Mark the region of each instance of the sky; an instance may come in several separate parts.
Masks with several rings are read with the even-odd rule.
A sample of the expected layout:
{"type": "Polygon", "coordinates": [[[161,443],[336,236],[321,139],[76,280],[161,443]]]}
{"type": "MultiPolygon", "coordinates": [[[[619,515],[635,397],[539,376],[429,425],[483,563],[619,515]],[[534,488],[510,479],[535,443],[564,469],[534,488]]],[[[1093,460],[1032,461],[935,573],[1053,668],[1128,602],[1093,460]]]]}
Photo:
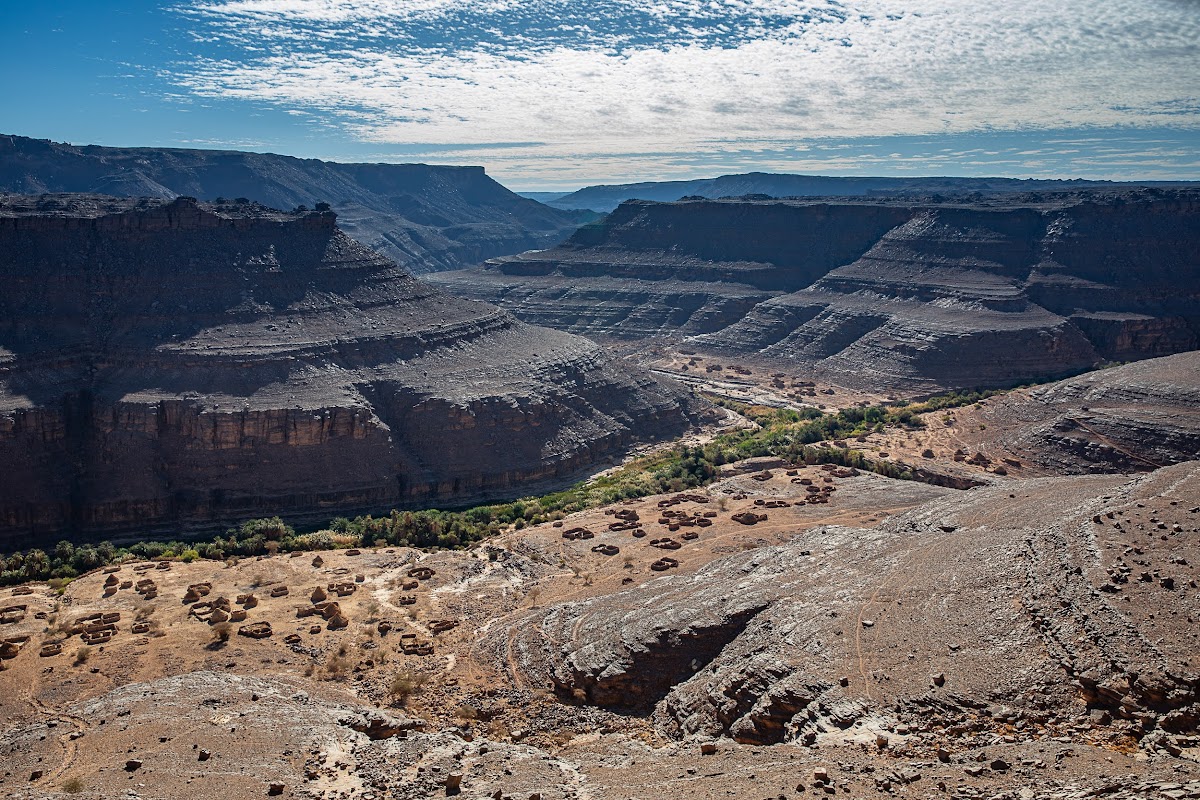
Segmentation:
{"type": "Polygon", "coordinates": [[[568,190],[591,184],[704,177],[751,171],[844,175],[945,175],[1130,179],[1200,179],[1200,0],[462,0],[185,0],[154,2],[0,0],[0,68],[8,79],[0,98],[0,132],[83,144],[169,146],[256,150],[335,160],[482,164],[494,178],[517,190],[568,190]]]}

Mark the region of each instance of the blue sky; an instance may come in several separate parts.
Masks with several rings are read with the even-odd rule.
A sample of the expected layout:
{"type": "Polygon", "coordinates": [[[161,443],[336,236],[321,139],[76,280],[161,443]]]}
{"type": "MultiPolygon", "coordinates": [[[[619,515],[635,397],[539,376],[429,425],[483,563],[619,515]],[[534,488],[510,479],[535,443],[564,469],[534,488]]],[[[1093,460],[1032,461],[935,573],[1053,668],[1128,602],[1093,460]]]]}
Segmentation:
{"type": "Polygon", "coordinates": [[[8,79],[0,100],[0,131],[81,143],[252,149],[329,159],[474,164],[516,189],[569,189],[592,183],[700,177],[753,170],[854,175],[994,175],[1131,179],[1200,179],[1200,2],[1185,0],[530,0],[198,0],[171,2],[1,2],[0,65],[8,79]]]}

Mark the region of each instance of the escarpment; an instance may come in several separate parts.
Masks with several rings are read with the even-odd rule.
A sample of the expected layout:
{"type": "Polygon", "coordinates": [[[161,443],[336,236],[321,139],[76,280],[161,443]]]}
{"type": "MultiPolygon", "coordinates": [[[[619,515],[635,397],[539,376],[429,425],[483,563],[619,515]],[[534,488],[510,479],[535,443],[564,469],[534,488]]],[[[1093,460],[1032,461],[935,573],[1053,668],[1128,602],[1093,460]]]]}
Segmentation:
{"type": "Polygon", "coordinates": [[[208,200],[243,197],[272,207],[288,209],[327,201],[338,212],[340,227],[350,236],[415,273],[472,266],[485,259],[556,244],[594,214],[558,210],[516,195],[486,175],[482,167],[435,166],[422,164],[360,164],[330,162],[265,153],[164,148],[120,148],[74,145],[0,134],[0,192],[22,193],[67,192],[170,199],[180,194],[208,200]]]}
{"type": "Polygon", "coordinates": [[[127,201],[85,196],[4,197],[0,206],[0,460],[6,481],[0,492],[0,545],[24,548],[48,534],[107,535],[123,531],[207,529],[265,513],[322,523],[335,514],[437,503],[463,503],[523,491],[533,483],[561,480],[642,440],[677,435],[688,426],[689,401],[680,390],[610,360],[588,340],[528,325],[493,307],[444,295],[339,231],[333,213],[280,213],[251,204],[214,208],[188,199],[127,201]]]}
{"type": "Polygon", "coordinates": [[[1200,339],[1200,191],[1147,189],[1121,192],[1087,192],[912,203],[901,200],[626,202],[602,222],[584,227],[558,248],[490,262],[481,269],[440,274],[437,283],[454,292],[498,303],[527,320],[592,335],[691,337],[688,345],[717,353],[788,360],[844,385],[924,389],[1009,385],[1079,372],[1104,362],[1137,360],[1196,348],[1200,339]]]}

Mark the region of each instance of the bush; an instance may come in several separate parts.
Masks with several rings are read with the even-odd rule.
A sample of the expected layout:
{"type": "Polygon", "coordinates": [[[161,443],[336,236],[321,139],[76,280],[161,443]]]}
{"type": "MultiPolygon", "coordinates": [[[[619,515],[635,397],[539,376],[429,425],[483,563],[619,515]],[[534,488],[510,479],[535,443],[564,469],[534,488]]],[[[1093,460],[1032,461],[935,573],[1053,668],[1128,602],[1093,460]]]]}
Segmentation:
{"type": "Polygon", "coordinates": [[[394,675],[389,685],[389,694],[397,705],[404,706],[413,695],[419,693],[429,678],[429,674],[410,670],[405,670],[394,675]]]}

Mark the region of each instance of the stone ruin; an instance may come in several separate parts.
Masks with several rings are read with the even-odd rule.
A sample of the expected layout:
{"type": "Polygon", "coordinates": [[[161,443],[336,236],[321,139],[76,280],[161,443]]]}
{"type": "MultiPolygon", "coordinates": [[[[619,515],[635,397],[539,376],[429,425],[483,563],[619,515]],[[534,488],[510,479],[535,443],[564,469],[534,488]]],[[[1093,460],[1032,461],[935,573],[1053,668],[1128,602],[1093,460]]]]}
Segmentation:
{"type": "Polygon", "coordinates": [[[414,605],[417,601],[416,595],[407,594],[405,595],[401,595],[397,600],[397,604],[402,606],[407,605],[414,605]]]}
{"type": "Polygon", "coordinates": [[[437,573],[432,568],[426,567],[415,567],[407,571],[408,577],[417,579],[418,580],[429,580],[437,573]]]}
{"type": "Polygon", "coordinates": [[[750,476],[753,481],[764,482],[769,480],[774,477],[773,473],[768,470],[763,471],[750,476]]]}
{"type": "Polygon", "coordinates": [[[157,585],[154,581],[148,578],[142,578],[134,585],[135,591],[145,599],[150,600],[154,599],[158,596],[157,585]]]}
{"type": "Polygon", "coordinates": [[[569,541],[584,540],[594,538],[594,533],[586,528],[578,527],[567,530],[562,533],[562,538],[569,541]]]}
{"type": "Polygon", "coordinates": [[[759,522],[764,521],[768,518],[766,514],[759,514],[749,511],[745,511],[732,515],[733,520],[744,525],[753,525],[759,522]]]}
{"type": "Polygon", "coordinates": [[[773,500],[755,499],[753,505],[771,509],[790,507],[791,504],[786,501],[780,500],[773,500]]]}
{"type": "Polygon", "coordinates": [[[346,597],[355,593],[358,587],[354,582],[330,582],[327,586],[327,591],[335,594],[339,597],[346,597]]]}
{"type": "Polygon", "coordinates": [[[32,587],[25,586],[23,587],[15,587],[12,591],[12,596],[32,595],[34,591],[32,587]]]}
{"type": "Polygon", "coordinates": [[[400,650],[403,654],[425,656],[432,655],[434,651],[434,645],[430,642],[418,640],[416,633],[406,633],[401,635],[400,650]]]}
{"type": "Polygon", "coordinates": [[[228,598],[220,597],[213,601],[202,601],[193,604],[189,611],[189,616],[210,624],[228,621],[230,609],[228,598]]]}
{"type": "Polygon", "coordinates": [[[198,602],[201,598],[206,596],[211,593],[212,587],[210,582],[202,582],[190,585],[189,586],[183,598],[183,604],[192,604],[198,602]]]}
{"type": "Polygon", "coordinates": [[[44,644],[43,644],[39,652],[39,657],[50,657],[58,655],[62,653],[63,647],[61,642],[49,642],[44,644]]]}
{"type": "Polygon", "coordinates": [[[706,495],[682,493],[660,500],[657,505],[659,509],[663,509],[686,502],[692,502],[702,504],[706,504],[710,502],[710,498],[706,495]]]}
{"type": "Polygon", "coordinates": [[[619,547],[609,544],[599,544],[591,548],[591,552],[602,554],[606,556],[613,556],[620,553],[619,547]]]}
{"type": "Polygon", "coordinates": [[[455,620],[441,619],[429,621],[427,628],[434,634],[438,634],[452,629],[458,626],[459,622],[455,620]]]}
{"type": "Polygon", "coordinates": [[[269,597],[276,598],[286,596],[289,594],[289,589],[285,584],[280,586],[272,587],[269,592],[269,597]]]}
{"type": "Polygon", "coordinates": [[[315,568],[319,568],[323,567],[324,563],[323,559],[319,554],[312,559],[311,565],[315,568]]]}
{"type": "Polygon", "coordinates": [[[25,618],[27,610],[27,605],[22,604],[12,605],[0,609],[0,625],[7,624],[15,624],[20,622],[25,618]]]}
{"type": "Polygon", "coordinates": [[[681,543],[671,538],[667,537],[665,538],[655,539],[650,542],[650,546],[662,549],[673,550],[679,549],[683,546],[681,543]]]}
{"type": "Polygon", "coordinates": [[[100,622],[84,626],[80,635],[83,642],[88,645],[100,645],[106,643],[117,634],[117,630],[115,624],[108,624],[100,622]]]}
{"type": "Polygon", "coordinates": [[[256,639],[261,639],[270,637],[273,633],[270,623],[266,621],[261,621],[241,626],[238,628],[238,635],[256,639]]]}
{"type": "Polygon", "coordinates": [[[237,595],[235,602],[238,605],[245,607],[243,608],[250,609],[256,607],[258,604],[258,598],[252,593],[237,595]]]}
{"type": "Polygon", "coordinates": [[[139,621],[132,623],[131,632],[135,634],[144,634],[149,632],[151,627],[149,622],[145,621],[139,621]]]}
{"type": "Polygon", "coordinates": [[[651,564],[650,569],[654,571],[665,571],[669,569],[677,567],[679,562],[675,559],[668,557],[662,557],[651,564]]]}
{"type": "Polygon", "coordinates": [[[0,643],[0,659],[5,660],[13,659],[17,656],[24,645],[29,641],[31,637],[27,635],[4,638],[0,643]]]}

